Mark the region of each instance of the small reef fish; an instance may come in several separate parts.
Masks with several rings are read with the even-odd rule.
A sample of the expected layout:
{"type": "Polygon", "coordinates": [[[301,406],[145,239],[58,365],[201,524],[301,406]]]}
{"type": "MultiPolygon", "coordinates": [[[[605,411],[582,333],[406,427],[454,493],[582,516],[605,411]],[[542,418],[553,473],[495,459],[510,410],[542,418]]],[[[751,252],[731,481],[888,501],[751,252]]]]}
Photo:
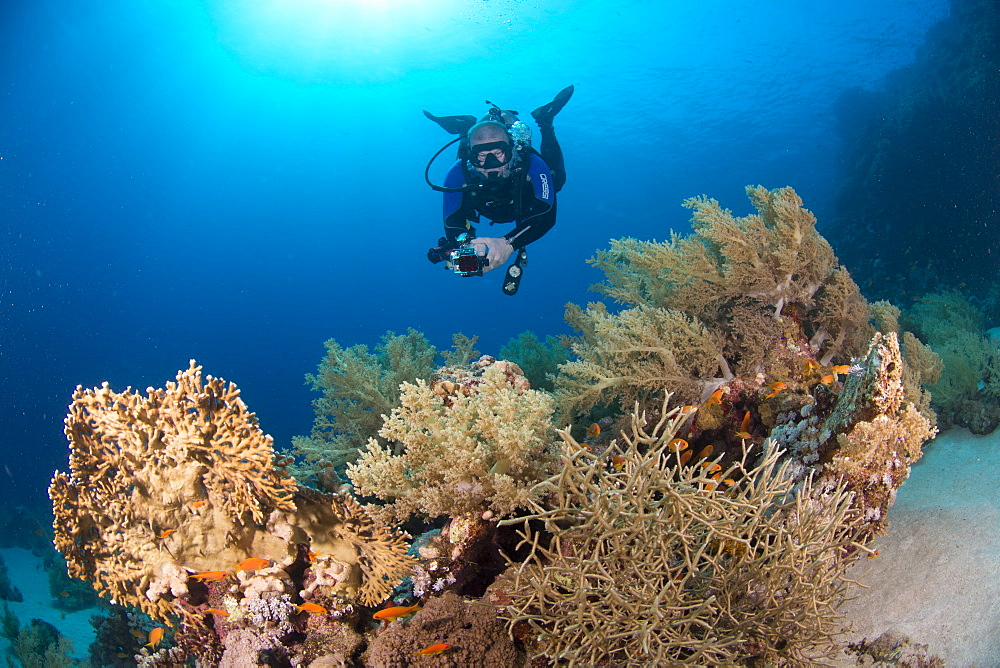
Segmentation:
{"type": "Polygon", "coordinates": [[[829,385],[837,381],[837,377],[836,374],[830,374],[822,377],[819,382],[824,385],[829,385]]]}
{"type": "Polygon", "coordinates": [[[203,611],[201,611],[205,614],[211,614],[218,615],[222,617],[229,617],[231,614],[224,610],[215,608],[210,608],[203,611]]]}
{"type": "Polygon", "coordinates": [[[723,387],[719,387],[710,395],[708,399],[705,403],[706,406],[718,404],[722,404],[721,403],[722,398],[727,390],[723,387]]]}
{"type": "Polygon", "coordinates": [[[687,449],[681,453],[678,459],[680,466],[685,466],[691,459],[693,454],[693,450],[687,449]]]}
{"type": "Polygon", "coordinates": [[[272,563],[269,559],[257,558],[247,558],[237,565],[236,570],[241,571],[255,571],[268,566],[272,563]]]}
{"type": "Polygon", "coordinates": [[[302,612],[321,614],[325,614],[329,612],[325,607],[315,603],[307,602],[296,606],[296,609],[302,612]]]}
{"type": "Polygon", "coordinates": [[[876,558],[880,556],[878,550],[873,550],[873,551],[868,554],[867,554],[866,558],[868,559],[872,559],[876,558]]]}
{"type": "Polygon", "coordinates": [[[701,460],[706,459],[712,455],[714,451],[714,447],[712,444],[708,444],[700,451],[696,457],[697,460],[701,460]]]}
{"type": "MultiPolygon", "coordinates": [[[[716,462],[704,462],[700,465],[709,472],[721,471],[722,468],[721,465],[716,462]]],[[[721,475],[717,473],[714,475],[718,476],[721,475]]]]}
{"type": "Polygon", "coordinates": [[[613,455],[611,461],[612,467],[617,473],[623,470],[625,463],[625,458],[619,455],[613,455]]]}
{"type": "Polygon", "coordinates": [[[159,533],[158,536],[159,539],[164,539],[176,531],[173,529],[168,529],[159,533]]]}
{"type": "Polygon", "coordinates": [[[201,508],[207,505],[208,501],[206,500],[200,500],[191,504],[191,508],[197,509],[201,508]]]}
{"type": "Polygon", "coordinates": [[[804,359],[803,364],[806,373],[810,373],[820,368],[820,365],[815,361],[811,359],[804,359]]]}
{"type": "Polygon", "coordinates": [[[414,614],[422,608],[419,604],[411,606],[395,606],[382,609],[373,614],[374,619],[389,621],[395,621],[401,618],[409,617],[414,614]]]}
{"type": "Polygon", "coordinates": [[[746,411],[741,423],[740,430],[736,432],[736,436],[742,439],[750,439],[753,437],[749,432],[750,411],[746,411]]]}
{"type": "Polygon", "coordinates": [[[834,373],[840,375],[849,373],[851,370],[851,365],[836,365],[830,368],[834,373]]]}
{"type": "Polygon", "coordinates": [[[200,582],[211,581],[219,581],[229,576],[229,573],[225,571],[206,571],[200,573],[192,574],[190,577],[200,582]]]}
{"type": "Polygon", "coordinates": [[[415,655],[421,655],[428,656],[440,654],[446,651],[452,647],[451,645],[444,643],[437,643],[439,644],[434,644],[415,652],[415,655]]]}
{"type": "Polygon", "coordinates": [[[667,448],[675,453],[681,452],[685,450],[689,447],[689,442],[682,438],[673,438],[668,444],[667,448]]]}
{"type": "Polygon", "coordinates": [[[769,385],[770,392],[764,396],[764,400],[770,398],[778,394],[781,390],[787,389],[788,385],[782,382],[774,382],[769,385]]]}
{"type": "Polygon", "coordinates": [[[149,632],[148,641],[145,646],[155,649],[156,647],[162,640],[164,635],[164,627],[156,627],[149,632]]]}
{"type": "Polygon", "coordinates": [[[593,423],[587,428],[586,433],[587,438],[594,438],[598,437],[601,433],[601,427],[597,422],[593,423]]]}

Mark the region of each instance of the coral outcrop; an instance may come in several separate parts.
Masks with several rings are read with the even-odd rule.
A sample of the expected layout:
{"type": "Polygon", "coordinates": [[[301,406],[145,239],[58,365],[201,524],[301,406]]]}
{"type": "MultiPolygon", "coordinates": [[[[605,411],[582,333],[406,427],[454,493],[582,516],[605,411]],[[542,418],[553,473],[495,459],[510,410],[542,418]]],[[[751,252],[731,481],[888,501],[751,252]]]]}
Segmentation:
{"type": "Polygon", "coordinates": [[[517,668],[526,664],[526,658],[507,634],[504,623],[497,618],[493,607],[477,601],[465,601],[451,592],[432,599],[407,622],[394,624],[373,639],[363,657],[364,665],[371,668],[392,668],[425,665],[460,668],[517,668]],[[446,650],[432,658],[417,656],[418,651],[437,644],[449,645],[446,650]]]}
{"type": "Polygon", "coordinates": [[[516,365],[484,356],[470,367],[440,370],[431,384],[423,380],[402,385],[399,407],[392,410],[379,433],[385,444],[372,439],[355,464],[348,465],[347,474],[359,493],[381,499],[386,505],[368,510],[382,517],[404,522],[414,512],[430,518],[488,512],[499,518],[527,505],[534,496],[533,485],[549,475],[557,459],[550,450],[555,438],[551,422],[552,404],[549,395],[531,389],[516,365]]]}
{"type": "Polygon", "coordinates": [[[576,665],[728,665],[750,660],[806,665],[832,651],[832,638],[838,631],[836,610],[846,591],[845,569],[866,552],[861,516],[851,505],[851,495],[842,484],[820,492],[809,477],[796,486],[789,461],[779,465],[779,453],[770,442],[724,467],[679,461],[675,439],[692,415],[680,408],[666,409],[665,401],[654,423],[643,414],[632,413],[630,430],[614,443],[614,464],[584,449],[567,431],[562,432],[564,466],[542,486],[545,502],[533,504],[533,514],[503,523],[523,523],[522,536],[532,552],[526,562],[515,564],[490,588],[489,600],[498,606],[516,638],[523,638],[533,656],[576,665]]]}
{"type": "Polygon", "coordinates": [[[335,596],[371,605],[383,600],[409,571],[412,560],[405,556],[406,544],[398,533],[376,526],[352,498],[299,489],[241,399],[236,385],[203,374],[193,362],[163,389],[149,388],[145,396],[129,390],[117,394],[106,385],[92,390],[76,389],[65,424],[70,446],[69,473],[56,472],[49,490],[55,514],[55,546],[66,558],[70,575],[90,581],[103,597],[132,606],[165,623],[178,616],[194,626],[201,622],[196,607],[206,601],[217,606],[223,593],[233,595],[234,605],[276,595],[298,596],[305,573],[316,575],[303,558],[308,551],[323,559],[316,568],[338,573],[313,596],[335,596]],[[250,557],[267,562],[242,571],[237,567],[250,557]]]}
{"type": "Polygon", "coordinates": [[[815,229],[815,219],[792,188],[766,189],[759,186],[746,189],[758,213],[739,218],[708,197],[689,198],[684,205],[694,210],[691,236],[672,235],[670,242],[658,243],[627,238],[612,241],[612,249],[599,252],[591,262],[606,274],[606,282],[594,287],[597,291],[631,307],[613,315],[602,305],[592,304],[585,310],[570,306],[566,319],[581,333],[571,346],[576,358],[561,366],[555,387],[560,414],[570,419],[601,403],[628,407],[636,398],[641,402],[665,386],[676,392],[679,400],[694,404],[704,400],[714,389],[738,376],[750,377],[766,368],[776,380],[799,371],[788,366],[789,357],[809,357],[823,366],[860,354],[874,330],[868,323],[871,309],[846,271],[838,265],[831,247],[815,229]]]}

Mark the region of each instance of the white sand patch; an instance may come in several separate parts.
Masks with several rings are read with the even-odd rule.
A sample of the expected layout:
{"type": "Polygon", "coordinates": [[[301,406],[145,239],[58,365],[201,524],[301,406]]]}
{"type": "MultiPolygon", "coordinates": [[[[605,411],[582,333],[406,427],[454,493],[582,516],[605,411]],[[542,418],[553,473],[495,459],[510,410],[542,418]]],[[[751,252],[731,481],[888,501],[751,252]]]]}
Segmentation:
{"type": "MultiPolygon", "coordinates": [[[[25,597],[22,603],[6,602],[12,612],[18,616],[22,629],[34,618],[40,619],[53,625],[64,635],[72,641],[73,650],[72,657],[83,658],[88,654],[90,644],[95,640],[95,631],[89,622],[91,617],[99,613],[96,607],[74,612],[68,612],[55,608],[48,587],[48,579],[41,560],[26,550],[19,548],[0,549],[0,553],[6,564],[11,582],[25,597]]],[[[4,639],[0,638],[0,656],[5,656],[10,644],[4,639]]]]}
{"type": "Polygon", "coordinates": [[[1000,500],[997,493],[996,473],[1000,468],[1000,433],[979,437],[963,429],[952,429],[926,446],[924,457],[913,468],[910,479],[901,487],[897,502],[889,513],[889,533],[873,542],[881,556],[862,562],[852,574],[871,588],[854,592],[857,598],[843,606],[851,629],[847,640],[873,639],[890,629],[928,647],[929,652],[943,658],[948,666],[987,668],[1000,666],[1000,519],[1000,500]]]}

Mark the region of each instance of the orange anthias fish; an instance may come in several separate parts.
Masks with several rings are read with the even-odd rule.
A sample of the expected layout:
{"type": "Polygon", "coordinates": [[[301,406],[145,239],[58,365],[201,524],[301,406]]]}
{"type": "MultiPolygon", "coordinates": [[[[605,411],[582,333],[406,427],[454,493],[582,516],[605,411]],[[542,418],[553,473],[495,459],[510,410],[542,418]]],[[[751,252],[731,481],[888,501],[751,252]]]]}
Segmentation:
{"type": "Polygon", "coordinates": [[[451,645],[444,643],[437,643],[424,648],[416,652],[415,655],[423,655],[427,656],[440,654],[446,651],[452,647],[451,645]]]}
{"type": "Polygon", "coordinates": [[[224,610],[215,608],[210,608],[202,611],[205,614],[213,614],[218,615],[224,617],[229,617],[231,614],[224,610]]]}
{"type": "Polygon", "coordinates": [[[324,607],[318,604],[310,602],[307,602],[296,606],[297,610],[304,612],[310,613],[325,614],[329,611],[324,607]]]}
{"type": "Polygon", "coordinates": [[[770,398],[778,394],[781,390],[787,389],[788,385],[782,382],[774,382],[769,385],[770,392],[764,396],[764,400],[770,398]]]}
{"type": "Polygon", "coordinates": [[[271,561],[269,559],[257,558],[247,558],[237,565],[236,570],[243,571],[255,571],[270,565],[271,561]]]}
{"type": "Polygon", "coordinates": [[[701,460],[706,459],[712,455],[714,451],[714,447],[712,444],[708,444],[700,451],[696,457],[697,460],[701,460]]]}
{"type": "Polygon", "coordinates": [[[206,500],[200,500],[191,504],[191,508],[198,509],[207,505],[208,501],[206,500]]]}
{"type": "Polygon", "coordinates": [[[837,377],[836,374],[830,374],[822,377],[819,382],[825,385],[829,385],[837,381],[837,377]]]}
{"type": "Polygon", "coordinates": [[[721,404],[722,397],[723,397],[727,389],[723,387],[719,387],[710,395],[708,399],[705,403],[706,406],[711,405],[717,404],[721,404]]]}
{"type": "Polygon", "coordinates": [[[806,373],[810,373],[814,371],[821,366],[815,361],[811,359],[804,359],[803,364],[806,373]]]}
{"type": "Polygon", "coordinates": [[[169,529],[161,532],[158,536],[158,538],[163,539],[175,532],[175,530],[173,529],[169,529]]]}
{"type": "Polygon", "coordinates": [[[616,472],[620,472],[624,467],[626,461],[625,458],[619,455],[613,455],[611,461],[612,467],[616,472]]]}
{"type": "Polygon", "coordinates": [[[206,571],[200,573],[192,574],[190,577],[200,582],[209,581],[218,581],[227,577],[229,573],[225,571],[206,571]]]}
{"type": "Polygon", "coordinates": [[[753,437],[749,432],[750,411],[746,411],[741,423],[740,430],[736,432],[736,436],[742,439],[750,439],[753,437]]]}
{"type": "Polygon", "coordinates": [[[395,621],[401,618],[410,617],[423,607],[418,604],[411,606],[395,606],[382,609],[373,614],[374,619],[389,621],[395,621]]]}
{"type": "Polygon", "coordinates": [[[156,627],[150,631],[148,636],[149,642],[145,644],[152,649],[155,649],[156,647],[161,641],[164,635],[164,627],[156,627]]]}
{"type": "Polygon", "coordinates": [[[601,428],[599,424],[595,422],[590,425],[586,431],[587,438],[595,438],[601,434],[601,428]]]}
{"type": "Polygon", "coordinates": [[[849,373],[852,365],[836,365],[831,367],[831,370],[836,374],[840,375],[849,373]]]}
{"type": "Polygon", "coordinates": [[[696,412],[699,407],[692,405],[686,405],[680,408],[679,414],[686,417],[696,412]]]}
{"type": "Polygon", "coordinates": [[[675,453],[679,453],[685,450],[689,447],[689,442],[682,438],[674,438],[669,441],[667,446],[669,450],[675,453]]]}

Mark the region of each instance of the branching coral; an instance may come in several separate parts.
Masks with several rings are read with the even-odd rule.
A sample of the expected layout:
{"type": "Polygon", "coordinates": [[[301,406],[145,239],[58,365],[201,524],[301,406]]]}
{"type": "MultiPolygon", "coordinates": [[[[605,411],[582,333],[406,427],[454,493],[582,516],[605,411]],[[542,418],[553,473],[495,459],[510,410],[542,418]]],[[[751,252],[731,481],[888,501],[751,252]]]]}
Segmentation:
{"type": "Polygon", "coordinates": [[[372,354],[364,344],[345,348],[332,338],[325,342],[326,354],[315,375],[307,374],[306,379],[313,389],[322,392],[322,396],[312,402],[316,416],[311,435],[293,437],[293,454],[303,461],[296,467],[296,474],[306,479],[314,478],[321,483],[330,479],[336,480],[334,470],[355,459],[369,438],[377,433],[382,423],[382,416],[388,414],[398,403],[400,383],[428,377],[434,372],[437,351],[420,332],[410,329],[404,336],[388,332],[372,354]]]}
{"type": "Polygon", "coordinates": [[[579,359],[562,366],[556,385],[559,413],[571,418],[598,403],[628,402],[664,384],[688,400],[702,399],[721,383],[783,364],[782,359],[794,356],[807,357],[824,366],[859,354],[872,333],[870,308],[846,270],[838,266],[831,247],[815,229],[815,219],[792,188],[768,190],[758,186],[746,190],[758,213],[738,219],[707,196],[688,199],[684,205],[694,210],[692,236],[673,235],[667,243],[618,240],[590,261],[606,274],[606,282],[594,287],[597,291],[633,307],[615,316],[593,305],[585,311],[571,305],[566,318],[580,333],[573,346],[579,359]],[[633,331],[632,339],[647,339],[629,347],[635,351],[632,359],[622,359],[620,336],[604,339],[619,324],[633,331]],[[693,360],[689,368],[677,369],[675,363],[660,360],[693,360]],[[662,334],[681,330],[692,332],[679,338],[662,334]],[[708,391],[699,397],[690,395],[696,386],[708,391]]]}
{"type": "Polygon", "coordinates": [[[503,523],[523,522],[522,536],[532,552],[525,562],[514,565],[491,589],[491,598],[518,637],[532,636],[535,655],[576,665],[727,665],[742,659],[790,660],[801,666],[826,652],[837,629],[835,612],[848,586],[842,572],[863,553],[859,514],[851,508],[851,495],[840,485],[820,494],[809,478],[796,488],[787,463],[778,466],[779,452],[770,447],[755,465],[746,456],[721,472],[700,464],[678,465],[667,447],[690,414],[664,406],[655,425],[647,423],[644,416],[633,412],[631,430],[617,444],[618,465],[612,467],[580,446],[567,432],[562,432],[564,467],[538,488],[546,501],[533,503],[533,514],[503,523]]]}
{"type": "Polygon", "coordinates": [[[270,437],[263,434],[233,385],[203,374],[193,361],[165,390],[149,388],[145,397],[136,392],[115,393],[106,385],[93,390],[77,389],[65,425],[70,444],[70,473],[55,473],[50,490],[55,516],[55,545],[66,558],[70,575],[90,581],[102,596],[138,607],[159,621],[180,615],[191,621],[190,610],[184,606],[194,584],[191,573],[220,570],[228,578],[248,556],[274,561],[273,574],[256,573],[245,579],[270,578],[299,559],[301,544],[336,559],[346,571],[338,586],[327,590],[371,604],[383,599],[408,571],[405,542],[399,536],[379,527],[350,499],[298,488],[272,450],[270,437]]]}
{"type": "Polygon", "coordinates": [[[404,520],[413,512],[432,517],[444,515],[456,516],[488,509],[501,516],[529,503],[533,484],[547,476],[555,460],[549,449],[553,436],[551,423],[552,401],[546,394],[531,390],[515,365],[485,359],[475,373],[466,373],[455,381],[442,379],[430,384],[422,380],[403,384],[399,407],[394,409],[379,433],[389,444],[372,441],[356,463],[348,466],[348,476],[361,494],[374,496],[390,503],[374,512],[404,520]]]}
{"type": "Polygon", "coordinates": [[[733,378],[723,355],[724,341],[699,321],[678,311],[641,305],[612,316],[602,304],[591,304],[585,312],[572,305],[567,310],[567,321],[588,334],[574,341],[571,348],[576,358],[562,365],[556,395],[561,415],[568,419],[588,411],[597,403],[629,405],[637,400],[644,401],[667,385],[688,402],[698,402],[707,385],[714,389],[720,382],[733,378]]]}

